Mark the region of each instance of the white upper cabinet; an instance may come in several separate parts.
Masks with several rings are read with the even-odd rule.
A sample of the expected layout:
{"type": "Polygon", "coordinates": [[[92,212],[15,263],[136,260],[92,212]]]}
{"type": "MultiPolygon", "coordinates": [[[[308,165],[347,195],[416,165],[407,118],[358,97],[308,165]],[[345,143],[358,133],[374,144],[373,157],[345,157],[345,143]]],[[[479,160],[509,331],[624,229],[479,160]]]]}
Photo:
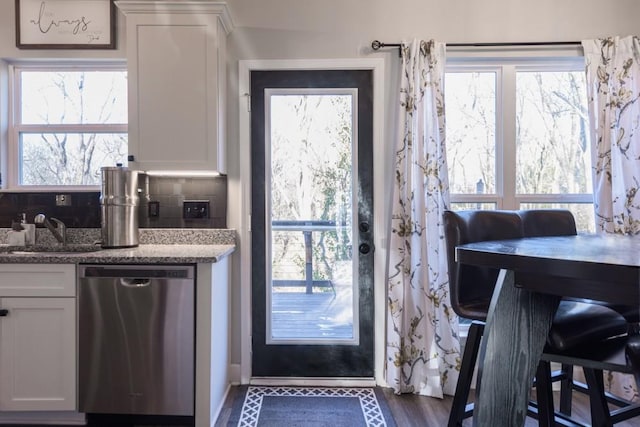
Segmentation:
{"type": "Polygon", "coordinates": [[[232,26],[226,3],[203,1],[124,1],[115,2],[126,18],[126,42],[129,88],[129,143],[130,167],[141,170],[202,171],[226,173],[225,156],[226,135],[225,128],[226,56],[226,38],[232,26]]]}

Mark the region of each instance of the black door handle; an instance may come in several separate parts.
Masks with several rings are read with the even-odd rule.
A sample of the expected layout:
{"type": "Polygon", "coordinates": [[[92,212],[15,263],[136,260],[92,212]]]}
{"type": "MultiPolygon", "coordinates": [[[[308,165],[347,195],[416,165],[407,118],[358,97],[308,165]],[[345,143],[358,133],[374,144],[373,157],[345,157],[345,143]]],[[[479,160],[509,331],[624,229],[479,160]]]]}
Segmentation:
{"type": "Polygon", "coordinates": [[[4,317],[8,316],[9,312],[9,310],[7,309],[0,309],[0,317],[4,317]]]}
{"type": "Polygon", "coordinates": [[[371,246],[367,243],[363,243],[359,245],[359,252],[362,254],[368,254],[371,250],[371,246]]]}
{"type": "Polygon", "coordinates": [[[365,221],[363,221],[359,223],[359,231],[364,233],[369,232],[370,228],[369,223],[365,221]]]}

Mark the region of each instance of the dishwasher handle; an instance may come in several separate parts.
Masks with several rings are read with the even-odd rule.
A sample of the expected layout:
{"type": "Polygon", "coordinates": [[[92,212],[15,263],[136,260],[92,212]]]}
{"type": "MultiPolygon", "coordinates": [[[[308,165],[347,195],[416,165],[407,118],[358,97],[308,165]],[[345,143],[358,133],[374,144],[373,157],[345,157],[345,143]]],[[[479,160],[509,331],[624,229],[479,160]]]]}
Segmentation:
{"type": "Polygon", "coordinates": [[[120,284],[125,287],[130,288],[140,288],[145,287],[150,285],[151,281],[150,279],[146,278],[120,278],[120,284]]]}
{"type": "Polygon", "coordinates": [[[152,265],[142,265],[138,266],[130,265],[82,265],[79,274],[80,279],[89,278],[108,278],[149,279],[194,279],[194,266],[186,265],[174,265],[170,266],[152,265]]]}

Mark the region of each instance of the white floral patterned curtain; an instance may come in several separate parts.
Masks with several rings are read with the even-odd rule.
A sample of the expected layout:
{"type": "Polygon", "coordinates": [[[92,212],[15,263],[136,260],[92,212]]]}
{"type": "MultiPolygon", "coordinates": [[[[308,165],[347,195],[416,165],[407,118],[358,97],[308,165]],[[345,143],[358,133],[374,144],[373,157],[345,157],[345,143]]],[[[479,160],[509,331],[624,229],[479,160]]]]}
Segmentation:
{"type": "Polygon", "coordinates": [[[454,393],[459,371],[460,349],[457,333],[457,318],[450,306],[445,244],[442,217],[449,204],[449,195],[445,143],[444,90],[445,45],[439,42],[414,40],[411,44],[403,43],[401,47],[402,65],[400,91],[398,134],[395,156],[395,173],[389,254],[386,366],[386,381],[398,393],[415,393],[438,397],[454,393]]]}
{"type": "Polygon", "coordinates": [[[624,234],[640,234],[640,153],[640,46],[637,37],[614,37],[602,39],[583,41],[586,66],[591,138],[594,156],[594,199],[598,232],[624,234]]]}
{"type": "MultiPolygon", "coordinates": [[[[596,231],[601,232],[630,235],[640,234],[640,138],[640,44],[637,36],[628,36],[582,41],[586,64],[587,86],[593,159],[594,195],[594,205],[596,217],[596,231]]],[[[638,389],[632,376],[607,372],[605,376],[605,387],[614,394],[632,400],[638,400],[638,389]]]]}

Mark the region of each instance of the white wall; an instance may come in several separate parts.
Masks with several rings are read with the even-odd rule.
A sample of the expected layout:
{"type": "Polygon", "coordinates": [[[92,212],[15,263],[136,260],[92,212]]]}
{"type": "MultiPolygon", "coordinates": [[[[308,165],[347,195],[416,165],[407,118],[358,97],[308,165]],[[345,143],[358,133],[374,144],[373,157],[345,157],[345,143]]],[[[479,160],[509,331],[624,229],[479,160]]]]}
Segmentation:
{"type": "MultiPolygon", "coordinates": [[[[537,0],[325,0],[321,1],[303,0],[228,0],[237,28],[258,28],[268,30],[286,30],[316,33],[353,34],[344,40],[353,50],[355,42],[375,39],[396,40],[409,37],[434,38],[445,42],[496,41],[534,41],[577,40],[617,34],[621,35],[637,33],[640,4],[634,0],[537,0]]],[[[259,47],[270,41],[264,40],[259,47]]]]}
{"type": "MultiPolygon", "coordinates": [[[[391,43],[416,37],[452,43],[473,42],[570,41],[614,35],[640,34],[640,1],[633,0],[415,0],[228,0],[235,28],[229,37],[228,87],[228,159],[229,181],[229,226],[239,228],[241,208],[239,189],[239,158],[247,154],[238,152],[238,59],[348,58],[378,56],[385,58],[387,101],[391,106],[398,64],[396,50],[374,53],[369,49],[373,39],[391,43]]],[[[0,59],[57,58],[126,58],[123,46],[124,17],[118,13],[117,50],[20,50],[15,47],[15,0],[0,0],[0,59]]],[[[236,326],[232,332],[232,363],[240,363],[240,337],[239,282],[240,263],[236,254],[233,261],[232,323],[236,326]]],[[[0,107],[6,95],[6,84],[0,87],[0,107]]],[[[6,135],[0,122],[0,140],[6,141],[6,135]]],[[[392,128],[387,125],[387,140],[391,140],[392,128]]],[[[5,116],[0,110],[0,119],[5,116]]]]}
{"type": "MultiPolygon", "coordinates": [[[[323,0],[228,0],[235,27],[228,40],[228,118],[229,226],[240,230],[242,209],[239,179],[240,157],[248,155],[238,151],[238,100],[245,101],[238,93],[238,60],[265,59],[349,58],[379,56],[385,59],[386,81],[385,101],[388,106],[395,105],[395,88],[399,65],[397,49],[374,52],[370,48],[372,40],[394,43],[415,38],[433,39],[450,43],[486,42],[571,41],[617,35],[640,35],[640,3],[636,0],[615,0],[610,2],[598,0],[323,0]]],[[[233,265],[233,325],[237,328],[232,331],[232,363],[240,363],[240,282],[240,262],[236,255],[233,265]]],[[[386,141],[393,141],[393,108],[387,108],[386,141]]],[[[391,176],[387,169],[384,175],[391,176]]]]}

